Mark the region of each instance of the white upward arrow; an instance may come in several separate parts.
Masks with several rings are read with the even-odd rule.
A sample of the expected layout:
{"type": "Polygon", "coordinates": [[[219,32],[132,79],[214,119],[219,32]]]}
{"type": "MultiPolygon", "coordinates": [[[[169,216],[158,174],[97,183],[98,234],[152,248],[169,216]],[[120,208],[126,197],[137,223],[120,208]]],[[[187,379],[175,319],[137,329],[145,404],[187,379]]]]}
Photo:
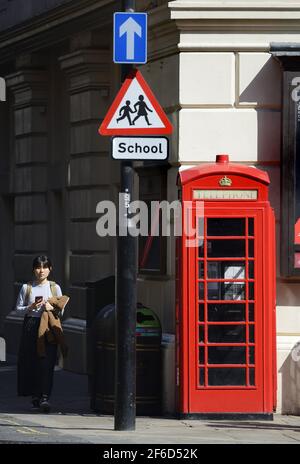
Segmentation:
{"type": "Polygon", "coordinates": [[[134,20],[130,17],[120,26],[119,31],[119,37],[121,37],[125,34],[127,34],[126,51],[126,59],[134,59],[134,35],[137,34],[140,38],[142,35],[142,29],[140,25],[134,20]]]}

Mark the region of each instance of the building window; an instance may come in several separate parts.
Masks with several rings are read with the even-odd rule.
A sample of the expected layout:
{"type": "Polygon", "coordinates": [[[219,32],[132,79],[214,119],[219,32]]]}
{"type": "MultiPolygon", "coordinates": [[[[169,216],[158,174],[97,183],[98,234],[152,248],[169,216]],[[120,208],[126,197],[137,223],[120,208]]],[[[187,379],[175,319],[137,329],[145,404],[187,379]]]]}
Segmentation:
{"type": "Polygon", "coordinates": [[[151,202],[155,201],[160,202],[166,200],[167,180],[167,171],[165,167],[145,168],[139,171],[139,199],[147,204],[148,210],[148,236],[139,236],[139,273],[150,275],[161,275],[166,273],[166,237],[161,236],[161,211],[156,209],[157,213],[152,214],[152,222],[151,219],[151,202]],[[156,227],[160,228],[158,235],[154,235],[150,232],[156,227]]]}

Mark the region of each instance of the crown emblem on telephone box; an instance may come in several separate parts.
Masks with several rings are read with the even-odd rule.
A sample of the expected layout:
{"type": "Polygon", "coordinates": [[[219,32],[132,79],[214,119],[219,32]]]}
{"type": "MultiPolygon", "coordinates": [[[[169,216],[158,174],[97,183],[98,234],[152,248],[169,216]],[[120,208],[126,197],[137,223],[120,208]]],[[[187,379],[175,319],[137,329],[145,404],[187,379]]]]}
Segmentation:
{"type": "Polygon", "coordinates": [[[233,185],[232,184],[232,180],[225,175],[223,178],[221,178],[219,182],[220,186],[224,187],[229,186],[233,185]]]}

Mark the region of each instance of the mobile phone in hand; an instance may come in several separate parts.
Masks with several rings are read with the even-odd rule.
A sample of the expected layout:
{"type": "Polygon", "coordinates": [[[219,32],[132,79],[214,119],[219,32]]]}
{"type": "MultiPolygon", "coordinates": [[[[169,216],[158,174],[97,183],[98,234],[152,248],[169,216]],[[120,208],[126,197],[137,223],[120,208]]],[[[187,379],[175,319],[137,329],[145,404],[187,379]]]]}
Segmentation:
{"type": "Polygon", "coordinates": [[[41,303],[43,301],[43,297],[41,296],[36,296],[35,299],[35,303],[41,303]]]}

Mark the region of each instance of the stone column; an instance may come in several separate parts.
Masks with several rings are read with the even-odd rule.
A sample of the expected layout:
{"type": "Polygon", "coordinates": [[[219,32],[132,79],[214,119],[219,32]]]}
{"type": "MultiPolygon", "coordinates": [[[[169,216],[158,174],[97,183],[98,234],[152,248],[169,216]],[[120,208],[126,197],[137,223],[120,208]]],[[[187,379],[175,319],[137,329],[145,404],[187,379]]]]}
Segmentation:
{"type": "MultiPolygon", "coordinates": [[[[33,257],[38,254],[46,253],[48,248],[47,217],[47,205],[46,201],[47,187],[48,140],[47,127],[48,87],[48,78],[47,71],[41,69],[41,59],[35,55],[19,56],[16,61],[16,73],[7,76],[6,83],[12,95],[13,103],[13,132],[12,136],[13,144],[12,150],[13,156],[11,163],[11,180],[10,191],[14,198],[14,224],[11,232],[14,236],[14,267],[15,271],[14,282],[16,297],[22,283],[32,279],[31,269],[33,257]]],[[[12,353],[16,352],[22,318],[12,310],[6,319],[5,328],[8,352],[12,353]]]]}
{"type": "Polygon", "coordinates": [[[86,302],[86,283],[96,281],[114,273],[112,245],[109,238],[100,238],[96,233],[96,225],[97,219],[96,206],[99,201],[111,199],[112,193],[112,188],[113,179],[111,166],[112,162],[108,154],[110,141],[98,134],[98,127],[107,110],[110,91],[110,70],[108,64],[111,60],[108,51],[92,48],[79,48],[91,46],[93,37],[87,34],[73,40],[70,47],[77,50],[60,58],[61,68],[67,73],[70,99],[70,144],[68,186],[69,192],[69,224],[70,258],[70,291],[71,301],[69,317],[64,324],[64,331],[72,348],[65,365],[68,369],[80,372],[86,372],[85,345],[86,315],[87,311],[86,302]]]}
{"type": "Polygon", "coordinates": [[[0,296],[1,305],[0,310],[0,330],[1,336],[4,332],[4,328],[5,318],[14,304],[14,294],[13,283],[14,279],[13,266],[13,240],[12,236],[13,218],[13,198],[10,191],[10,145],[9,141],[10,113],[9,95],[7,91],[6,96],[6,101],[2,101],[0,96],[0,138],[1,142],[0,170],[0,217],[1,231],[0,254],[0,273],[1,277],[0,296]]]}

